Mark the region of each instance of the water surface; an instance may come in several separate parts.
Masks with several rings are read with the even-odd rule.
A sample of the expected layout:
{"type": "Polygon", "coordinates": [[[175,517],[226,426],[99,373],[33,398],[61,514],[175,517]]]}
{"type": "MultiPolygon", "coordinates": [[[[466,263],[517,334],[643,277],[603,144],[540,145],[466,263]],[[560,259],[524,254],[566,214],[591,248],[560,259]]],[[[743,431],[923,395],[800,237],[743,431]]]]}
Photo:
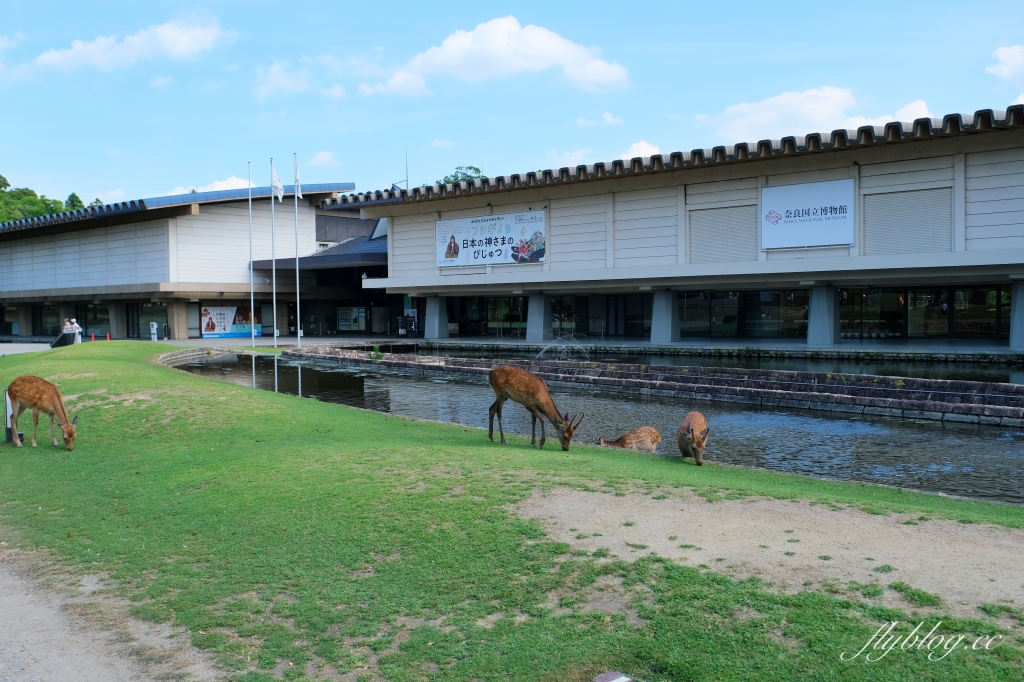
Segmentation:
{"type": "MultiPolygon", "coordinates": [[[[551,394],[561,412],[586,412],[575,442],[594,442],[602,435],[613,437],[643,424],[657,427],[663,438],[658,454],[678,456],[675,431],[685,412],[695,408],[705,414],[712,430],[706,455],[708,460],[825,478],[876,483],[1002,502],[1024,503],[1021,468],[1024,463],[1024,433],[1001,427],[867,417],[842,417],[803,411],[754,408],[723,403],[557,390],[551,394]]],[[[486,428],[488,409],[495,397],[486,384],[408,376],[403,374],[247,355],[228,355],[182,365],[186,371],[242,385],[283,392],[384,412],[486,428]]],[[[504,407],[505,432],[530,435],[531,419],[524,408],[510,401],[504,407]]],[[[549,450],[559,446],[548,425],[549,450]]]]}

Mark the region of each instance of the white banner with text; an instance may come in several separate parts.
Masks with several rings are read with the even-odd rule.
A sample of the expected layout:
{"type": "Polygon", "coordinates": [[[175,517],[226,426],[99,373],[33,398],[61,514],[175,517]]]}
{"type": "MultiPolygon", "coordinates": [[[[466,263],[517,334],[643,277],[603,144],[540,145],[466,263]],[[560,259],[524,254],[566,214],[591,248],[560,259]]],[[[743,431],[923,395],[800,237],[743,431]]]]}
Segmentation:
{"type": "Polygon", "coordinates": [[[546,210],[479,216],[436,221],[436,259],[438,268],[480,265],[492,265],[544,263],[546,251],[546,210]]]}
{"type": "Polygon", "coordinates": [[[772,249],[850,245],[854,243],[855,226],[854,215],[854,183],[852,179],[769,187],[761,188],[761,249],[772,249]]]}

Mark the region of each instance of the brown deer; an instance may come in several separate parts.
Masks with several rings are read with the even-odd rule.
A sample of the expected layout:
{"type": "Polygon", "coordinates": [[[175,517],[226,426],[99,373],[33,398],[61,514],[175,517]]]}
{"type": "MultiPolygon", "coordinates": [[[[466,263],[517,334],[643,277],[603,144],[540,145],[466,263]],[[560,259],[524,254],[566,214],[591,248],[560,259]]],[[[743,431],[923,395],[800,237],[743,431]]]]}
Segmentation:
{"type": "Polygon", "coordinates": [[[618,438],[613,440],[609,440],[602,436],[597,443],[599,445],[629,449],[644,452],[655,453],[658,445],[661,441],[660,433],[653,427],[647,426],[643,426],[624,434],[618,438]]]}
{"type": "Polygon", "coordinates": [[[53,445],[59,445],[55,435],[54,426],[55,417],[62,431],[64,443],[67,451],[72,451],[76,436],[75,429],[78,420],[77,415],[73,420],[69,420],[66,408],[57,386],[39,377],[33,376],[21,376],[14,380],[7,389],[12,407],[12,422],[14,443],[18,447],[23,447],[19,437],[17,420],[20,414],[28,409],[32,409],[33,425],[32,447],[37,447],[36,437],[40,412],[49,415],[53,445]]]}
{"type": "Polygon", "coordinates": [[[697,466],[703,465],[703,458],[709,430],[704,416],[699,412],[694,411],[686,414],[678,429],[678,446],[683,457],[693,457],[697,466]]]}
{"type": "Polygon", "coordinates": [[[545,438],[544,416],[553,424],[563,450],[568,452],[570,443],[575,431],[585,415],[560,415],[552,400],[545,382],[525,369],[505,365],[491,370],[489,374],[489,383],[496,395],[496,400],[489,409],[489,438],[493,441],[493,430],[494,416],[497,415],[502,445],[506,444],[502,422],[502,407],[506,400],[510,399],[523,405],[532,415],[532,445],[537,448],[536,435],[536,421],[540,420],[541,431],[540,448],[544,446],[545,438]]]}

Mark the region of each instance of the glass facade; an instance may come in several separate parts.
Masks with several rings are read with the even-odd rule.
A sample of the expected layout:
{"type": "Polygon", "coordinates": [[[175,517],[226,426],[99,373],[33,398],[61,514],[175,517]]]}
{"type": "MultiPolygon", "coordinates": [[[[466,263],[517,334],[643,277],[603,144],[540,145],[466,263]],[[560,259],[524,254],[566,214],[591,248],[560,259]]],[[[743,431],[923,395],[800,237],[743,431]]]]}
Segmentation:
{"type": "Polygon", "coordinates": [[[649,338],[653,311],[653,294],[626,294],[592,295],[588,297],[577,296],[577,302],[585,297],[589,322],[589,336],[594,337],[649,338]]]}
{"type": "Polygon", "coordinates": [[[525,336],[527,321],[528,297],[493,297],[459,296],[445,298],[445,304],[447,309],[449,334],[453,336],[476,336],[493,335],[501,338],[525,336]]]}
{"type": "Polygon", "coordinates": [[[845,339],[981,339],[998,340],[1007,339],[1009,334],[1010,285],[992,285],[964,288],[931,287],[911,288],[840,288],[839,293],[841,336],[845,339]]]}
{"type": "Polygon", "coordinates": [[[735,291],[683,292],[678,295],[680,335],[686,337],[766,338],[806,338],[808,314],[808,290],[764,290],[743,292],[735,291]]]}

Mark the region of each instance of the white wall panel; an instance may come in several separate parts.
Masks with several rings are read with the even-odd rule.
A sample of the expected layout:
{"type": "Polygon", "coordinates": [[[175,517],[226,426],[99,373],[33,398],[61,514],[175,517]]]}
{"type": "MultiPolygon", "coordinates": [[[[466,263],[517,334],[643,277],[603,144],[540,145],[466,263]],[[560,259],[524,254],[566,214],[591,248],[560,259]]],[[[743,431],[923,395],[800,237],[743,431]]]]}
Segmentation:
{"type": "Polygon", "coordinates": [[[864,212],[864,253],[868,256],[952,251],[952,188],[935,189],[865,195],[863,200],[864,212]]]}
{"type": "MultiPolygon", "coordinates": [[[[176,218],[177,282],[249,283],[248,202],[235,203],[201,206],[199,215],[176,218]]],[[[275,203],[274,253],[277,259],[292,258],[296,255],[295,240],[295,204],[287,201],[275,203]]],[[[271,210],[269,200],[253,201],[253,260],[271,259],[271,210]]],[[[298,208],[298,252],[300,257],[312,254],[316,249],[314,208],[300,200],[298,208]]]]}
{"type": "Polygon", "coordinates": [[[167,239],[167,220],[155,221],[30,238],[0,243],[0,291],[6,291],[148,283],[166,281],[168,276],[167,239]]]}
{"type": "Polygon", "coordinates": [[[1024,148],[966,155],[966,250],[983,250],[1019,248],[1024,244],[1024,148]]]}
{"type": "Polygon", "coordinates": [[[953,182],[954,156],[942,156],[929,158],[876,164],[865,164],[860,167],[860,189],[866,191],[887,188],[892,191],[900,191],[902,186],[929,183],[953,182]]]}
{"type": "Polygon", "coordinates": [[[396,217],[389,229],[393,229],[393,249],[392,259],[396,273],[389,273],[389,276],[412,274],[428,274],[432,276],[436,266],[435,239],[435,221],[436,213],[403,217],[396,217]]]}
{"type": "Polygon", "coordinates": [[[724,202],[745,201],[756,203],[758,198],[757,177],[742,179],[692,184],[686,185],[686,206],[698,208],[704,205],[724,202]]]}
{"type": "Polygon", "coordinates": [[[593,268],[605,268],[607,249],[607,205],[605,194],[582,197],[553,200],[548,205],[548,251],[553,270],[593,268]]]}
{"type": "Polygon", "coordinates": [[[757,261],[757,206],[741,206],[735,207],[695,210],[689,211],[689,238],[690,262],[698,264],[724,262],[757,261]]]}
{"type": "Polygon", "coordinates": [[[678,218],[678,199],[676,187],[670,187],[619,193],[614,194],[614,245],[615,267],[620,268],[677,264],[678,218]]]}

